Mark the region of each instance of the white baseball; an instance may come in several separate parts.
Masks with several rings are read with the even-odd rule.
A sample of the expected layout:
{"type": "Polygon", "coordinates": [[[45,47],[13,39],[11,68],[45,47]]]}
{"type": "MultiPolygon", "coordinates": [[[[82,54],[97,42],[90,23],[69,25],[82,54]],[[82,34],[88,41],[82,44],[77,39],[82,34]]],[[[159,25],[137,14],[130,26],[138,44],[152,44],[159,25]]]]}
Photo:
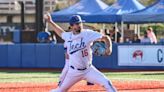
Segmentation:
{"type": "Polygon", "coordinates": [[[48,19],[48,15],[46,14],[44,14],[44,19],[48,19]]]}

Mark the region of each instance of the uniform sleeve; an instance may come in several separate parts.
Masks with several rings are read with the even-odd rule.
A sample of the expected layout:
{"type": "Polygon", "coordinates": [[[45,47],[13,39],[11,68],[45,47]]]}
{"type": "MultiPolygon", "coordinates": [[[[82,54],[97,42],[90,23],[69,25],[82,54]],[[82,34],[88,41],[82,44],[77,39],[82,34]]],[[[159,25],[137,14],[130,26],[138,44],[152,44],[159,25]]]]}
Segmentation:
{"type": "Polygon", "coordinates": [[[64,41],[65,39],[65,42],[68,38],[68,32],[63,32],[61,36],[64,41]]]}
{"type": "Polygon", "coordinates": [[[65,43],[64,41],[64,51],[66,54],[67,50],[66,41],[65,43]]]}
{"type": "Polygon", "coordinates": [[[103,35],[100,33],[92,30],[88,30],[90,31],[87,31],[87,36],[89,41],[91,42],[96,40],[100,38],[102,38],[103,35]]]}
{"type": "Polygon", "coordinates": [[[64,44],[64,48],[66,48],[66,42],[64,42],[63,46],[64,44]]]}

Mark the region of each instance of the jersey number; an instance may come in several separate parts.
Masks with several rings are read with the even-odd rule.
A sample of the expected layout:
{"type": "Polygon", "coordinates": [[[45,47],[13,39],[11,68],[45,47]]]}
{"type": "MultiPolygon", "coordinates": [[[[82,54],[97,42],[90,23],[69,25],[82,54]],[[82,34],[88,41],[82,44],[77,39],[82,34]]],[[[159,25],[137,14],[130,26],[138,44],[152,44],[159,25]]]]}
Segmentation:
{"type": "Polygon", "coordinates": [[[88,50],[86,49],[84,50],[82,50],[82,57],[88,56],[88,50]]]}

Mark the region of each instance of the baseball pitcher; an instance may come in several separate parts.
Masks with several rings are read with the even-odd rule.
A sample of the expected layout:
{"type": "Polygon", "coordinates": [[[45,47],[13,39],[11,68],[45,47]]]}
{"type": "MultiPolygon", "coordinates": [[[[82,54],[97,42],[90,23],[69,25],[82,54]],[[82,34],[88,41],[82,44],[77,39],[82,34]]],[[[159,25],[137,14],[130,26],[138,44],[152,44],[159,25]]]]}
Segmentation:
{"type": "Polygon", "coordinates": [[[110,38],[106,36],[92,30],[88,29],[83,29],[83,26],[81,17],[77,15],[74,15],[71,17],[69,22],[72,29],[72,31],[70,32],[66,32],[60,27],[55,23],[52,20],[50,14],[46,14],[45,18],[52,26],[55,32],[63,39],[67,42],[67,48],[69,55],[69,68],[67,73],[65,77],[58,88],[52,90],[49,92],[67,92],[69,89],[71,87],[76,83],[82,80],[86,80],[95,84],[99,84],[103,86],[106,90],[108,92],[116,92],[116,90],[113,86],[111,82],[105,77],[103,73],[102,73],[98,70],[92,65],[92,54],[91,45],[92,45],[94,41],[104,41],[107,47],[105,54],[109,56],[112,52],[112,44],[110,38]]]}

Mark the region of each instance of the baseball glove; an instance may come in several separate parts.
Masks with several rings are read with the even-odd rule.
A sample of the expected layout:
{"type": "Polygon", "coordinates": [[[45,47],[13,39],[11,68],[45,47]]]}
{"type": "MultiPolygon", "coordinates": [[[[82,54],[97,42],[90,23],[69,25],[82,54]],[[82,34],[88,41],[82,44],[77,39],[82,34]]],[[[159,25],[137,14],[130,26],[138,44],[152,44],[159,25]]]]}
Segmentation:
{"type": "Polygon", "coordinates": [[[91,46],[93,54],[99,56],[104,56],[106,53],[106,44],[103,42],[94,42],[92,46],[91,46]]]}

